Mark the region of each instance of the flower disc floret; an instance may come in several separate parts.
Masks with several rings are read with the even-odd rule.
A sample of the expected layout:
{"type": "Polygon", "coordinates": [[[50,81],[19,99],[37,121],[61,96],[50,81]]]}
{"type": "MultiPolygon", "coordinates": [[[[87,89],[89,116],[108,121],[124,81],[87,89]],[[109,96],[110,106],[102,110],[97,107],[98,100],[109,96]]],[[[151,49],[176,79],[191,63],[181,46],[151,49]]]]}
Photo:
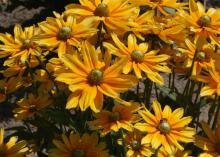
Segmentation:
{"type": "Polygon", "coordinates": [[[58,35],[58,39],[61,40],[65,41],[70,38],[71,38],[72,29],[69,27],[63,27],[59,30],[58,35]]]}
{"type": "Polygon", "coordinates": [[[72,155],[72,157],[85,157],[85,152],[82,150],[78,149],[74,151],[72,155]]]}
{"type": "Polygon", "coordinates": [[[141,143],[139,141],[135,140],[134,141],[133,140],[131,144],[132,148],[132,149],[137,150],[139,150],[141,146],[141,143]]]}
{"type": "Polygon", "coordinates": [[[205,60],[206,58],[206,53],[201,51],[197,53],[196,58],[197,59],[201,60],[205,60]]]}
{"type": "Polygon", "coordinates": [[[110,117],[110,121],[114,122],[120,120],[120,113],[118,112],[113,112],[110,117]]]}
{"type": "Polygon", "coordinates": [[[96,16],[104,17],[108,17],[109,15],[109,10],[107,5],[102,3],[103,4],[99,4],[97,8],[95,9],[94,14],[96,16]]]}
{"type": "Polygon", "coordinates": [[[143,61],[144,59],[144,55],[141,51],[137,50],[134,50],[131,54],[131,59],[136,62],[139,63],[143,61]]]}
{"type": "Polygon", "coordinates": [[[169,133],[171,131],[171,127],[167,120],[166,119],[162,119],[160,122],[158,127],[161,132],[164,133],[169,133]]]}
{"type": "Polygon", "coordinates": [[[25,39],[23,42],[24,49],[25,48],[31,48],[33,46],[33,42],[29,39],[25,39]]]}
{"type": "Polygon", "coordinates": [[[88,80],[89,84],[93,86],[94,85],[100,85],[102,83],[103,79],[103,72],[101,70],[97,69],[93,69],[88,76],[88,80]]]}
{"type": "Polygon", "coordinates": [[[210,25],[211,23],[211,18],[209,16],[205,15],[204,15],[200,17],[197,23],[198,23],[198,25],[202,27],[206,27],[210,25]]]}

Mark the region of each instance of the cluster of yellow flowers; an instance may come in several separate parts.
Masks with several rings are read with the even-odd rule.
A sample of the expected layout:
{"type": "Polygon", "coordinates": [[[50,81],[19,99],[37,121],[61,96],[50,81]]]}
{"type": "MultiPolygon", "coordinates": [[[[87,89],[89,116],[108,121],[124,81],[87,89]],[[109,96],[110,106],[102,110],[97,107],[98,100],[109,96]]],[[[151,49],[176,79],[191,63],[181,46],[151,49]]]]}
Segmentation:
{"type": "MultiPolygon", "coordinates": [[[[190,0],[187,4],[176,0],[80,0],[80,4],[71,4],[65,7],[65,11],[61,14],[54,12],[54,17],[50,17],[34,26],[23,28],[19,25],[15,25],[13,35],[0,33],[0,57],[4,59],[4,68],[1,72],[4,78],[0,83],[0,102],[6,101],[12,93],[25,89],[27,92],[21,99],[16,102],[17,106],[13,111],[16,119],[23,120],[43,115],[42,111],[48,108],[56,108],[56,98],[62,94],[66,97],[65,108],[75,112],[85,112],[89,110],[89,118],[84,125],[88,126],[88,131],[83,130],[79,131],[68,129],[69,133],[63,133],[60,138],[53,139],[53,147],[45,148],[50,157],[106,157],[110,155],[107,137],[110,134],[123,134],[116,140],[117,145],[124,147],[126,157],[150,157],[154,155],[161,157],[189,157],[193,150],[190,149],[196,146],[202,149],[200,157],[220,157],[220,125],[216,124],[218,113],[214,116],[213,124],[214,134],[209,126],[211,119],[208,123],[202,122],[202,127],[208,138],[196,135],[195,120],[190,116],[184,117],[184,109],[176,107],[174,111],[167,105],[162,108],[158,100],[154,100],[150,106],[148,101],[132,98],[124,98],[123,94],[137,88],[136,96],[141,97],[139,90],[142,90],[140,84],[144,82],[146,91],[153,85],[163,87],[165,83],[162,73],[173,75],[183,75],[191,81],[199,83],[198,91],[201,97],[212,99],[217,103],[220,92],[220,52],[218,48],[220,44],[220,10],[212,8],[206,10],[201,3],[190,0]],[[190,151],[184,149],[187,145],[190,151]]],[[[13,136],[5,145],[4,140],[4,130],[0,129],[0,157],[21,157],[33,151],[29,146],[28,141],[17,142],[18,138],[13,136]]],[[[144,100],[148,93],[144,92],[144,100]]],[[[117,152],[113,155],[119,156],[117,152]]]]}

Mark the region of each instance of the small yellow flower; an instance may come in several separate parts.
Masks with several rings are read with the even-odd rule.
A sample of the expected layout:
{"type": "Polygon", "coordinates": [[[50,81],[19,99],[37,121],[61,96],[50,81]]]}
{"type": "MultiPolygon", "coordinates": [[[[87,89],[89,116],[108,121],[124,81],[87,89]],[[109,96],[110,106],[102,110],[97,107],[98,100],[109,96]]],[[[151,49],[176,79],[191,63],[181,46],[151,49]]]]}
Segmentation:
{"type": "Polygon", "coordinates": [[[220,156],[220,125],[218,125],[214,134],[212,131],[209,127],[205,122],[201,122],[202,126],[202,127],[204,131],[208,137],[204,137],[197,135],[196,136],[195,145],[199,147],[200,148],[205,151],[204,153],[200,154],[200,156],[198,157],[216,157],[220,156]]]}
{"type": "Polygon", "coordinates": [[[109,50],[109,52],[121,58],[125,58],[124,57],[128,58],[128,60],[126,64],[123,68],[123,73],[126,74],[133,70],[137,78],[142,78],[142,71],[145,73],[150,80],[161,85],[165,82],[164,81],[162,77],[160,76],[159,72],[164,72],[169,73],[171,72],[167,65],[167,62],[166,62],[169,58],[169,56],[164,54],[158,55],[158,51],[157,50],[153,50],[148,52],[148,44],[144,42],[138,45],[137,40],[135,36],[131,34],[128,37],[128,46],[125,46],[119,39],[116,34],[112,34],[112,38],[114,42],[117,47],[113,46],[112,44],[104,42],[104,46],[109,50]]]}
{"type": "Polygon", "coordinates": [[[128,131],[133,131],[133,124],[138,121],[140,120],[140,118],[138,114],[135,112],[140,109],[140,105],[136,103],[131,103],[130,106],[126,106],[120,105],[118,104],[113,107],[112,111],[103,110],[99,113],[95,114],[95,118],[97,118],[93,121],[88,122],[89,125],[92,130],[101,130],[101,135],[104,136],[110,132],[112,131],[117,132],[122,128],[128,131]]]}
{"type": "Polygon", "coordinates": [[[128,19],[138,12],[137,8],[130,4],[128,0],[80,0],[80,5],[78,4],[71,4],[67,6],[66,5],[66,9],[65,14],[71,14],[78,15],[81,17],[97,17],[97,20],[98,24],[101,20],[102,21],[108,29],[119,32],[121,31],[123,32],[129,28],[125,25],[127,25],[128,19]]]}
{"type": "Polygon", "coordinates": [[[196,3],[195,0],[189,0],[190,15],[182,10],[179,10],[179,14],[185,21],[184,23],[190,30],[191,31],[195,33],[196,41],[200,38],[207,38],[211,39],[214,43],[219,45],[219,40],[217,37],[218,34],[220,34],[220,29],[219,31],[220,24],[219,19],[220,21],[220,15],[219,17],[220,11],[219,9],[210,8],[206,13],[204,6],[199,2],[196,3]]]}
{"type": "Polygon", "coordinates": [[[139,129],[140,131],[147,132],[147,135],[142,139],[142,143],[148,143],[150,142],[153,148],[156,149],[160,147],[162,145],[166,151],[171,152],[172,150],[172,146],[174,146],[181,150],[184,150],[183,146],[181,146],[179,142],[189,143],[190,142],[194,142],[195,129],[186,126],[191,122],[192,118],[190,117],[183,117],[184,110],[181,108],[176,109],[172,112],[171,108],[169,106],[165,106],[164,110],[162,112],[161,106],[158,101],[155,100],[152,105],[154,112],[155,116],[147,110],[139,112],[145,122],[143,123],[137,123],[135,124],[135,128],[139,129]]]}
{"type": "Polygon", "coordinates": [[[106,55],[104,59],[100,58],[101,53],[100,49],[96,49],[88,42],[86,41],[82,43],[82,49],[81,51],[82,55],[82,59],[77,56],[72,56],[68,54],[63,56],[61,59],[64,63],[69,69],[61,72],[56,78],[56,80],[65,83],[69,86],[70,91],[73,93],[69,96],[66,109],[75,108],[79,106],[82,111],[84,111],[89,107],[95,112],[101,111],[103,104],[103,98],[104,100],[103,94],[116,99],[119,100],[119,93],[126,91],[130,88],[135,86],[137,84],[137,80],[134,76],[126,75],[121,74],[123,65],[126,61],[124,59],[117,62],[110,66],[111,56],[106,55]]]}
{"type": "Polygon", "coordinates": [[[58,54],[61,58],[62,54],[66,54],[68,50],[71,50],[71,46],[80,47],[80,42],[83,40],[93,36],[97,31],[97,30],[94,26],[94,19],[92,18],[87,18],[79,22],[74,16],[70,16],[66,17],[66,19],[62,16],[56,13],[55,16],[57,17],[53,18],[51,17],[46,19],[46,21],[39,23],[39,26],[43,33],[39,35],[34,38],[37,43],[38,43],[42,46],[46,46],[51,49],[57,49],[58,54]]]}
{"type": "Polygon", "coordinates": [[[11,34],[5,33],[7,34],[0,34],[0,41],[4,42],[2,43],[4,44],[0,44],[0,57],[3,57],[10,56],[19,60],[23,63],[28,62],[28,58],[31,56],[40,56],[42,51],[40,47],[33,41],[34,36],[38,35],[39,34],[39,30],[33,26],[24,28],[24,32],[22,29],[20,25],[15,25],[14,30],[14,38],[11,34]]]}
{"type": "Polygon", "coordinates": [[[127,151],[126,156],[129,157],[138,157],[147,156],[147,157],[152,155],[153,153],[154,155],[154,150],[151,148],[150,143],[142,143],[142,139],[144,136],[142,133],[137,130],[133,131],[135,132],[131,132],[127,134],[126,135],[124,139],[124,144],[127,148],[127,151]]]}
{"type": "Polygon", "coordinates": [[[52,99],[47,95],[42,95],[34,96],[33,94],[29,94],[28,97],[29,98],[23,98],[17,102],[18,107],[13,110],[15,118],[20,119],[24,119],[32,117],[37,114],[43,109],[47,107],[52,104],[52,99]]]}
{"type": "Polygon", "coordinates": [[[157,157],[193,157],[189,155],[191,154],[191,151],[182,151],[174,147],[172,147],[172,151],[171,152],[167,152],[164,148],[165,147],[162,147],[158,150],[157,157]]]}
{"type": "Polygon", "coordinates": [[[27,142],[23,140],[19,141],[18,142],[18,138],[14,136],[12,137],[10,137],[9,141],[6,143],[4,143],[4,129],[0,129],[0,157],[25,157],[28,153],[29,148],[27,146],[27,142]]]}
{"type": "Polygon", "coordinates": [[[84,134],[80,137],[79,133],[77,133],[71,132],[69,136],[69,137],[63,134],[62,136],[62,140],[53,140],[53,142],[56,147],[56,148],[49,150],[49,157],[109,157],[108,152],[106,149],[106,145],[104,143],[100,142],[98,142],[98,136],[94,133],[90,135],[88,134],[84,134]]]}

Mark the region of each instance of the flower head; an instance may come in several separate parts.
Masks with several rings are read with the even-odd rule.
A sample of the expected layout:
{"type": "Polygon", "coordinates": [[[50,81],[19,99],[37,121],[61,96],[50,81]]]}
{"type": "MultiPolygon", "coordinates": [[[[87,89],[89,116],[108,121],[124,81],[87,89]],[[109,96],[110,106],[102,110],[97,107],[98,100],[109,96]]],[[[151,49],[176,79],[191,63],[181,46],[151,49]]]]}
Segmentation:
{"type": "Polygon", "coordinates": [[[65,14],[71,14],[78,15],[81,17],[98,17],[97,20],[98,24],[101,20],[102,21],[108,29],[120,32],[119,31],[128,29],[127,24],[129,18],[135,14],[137,14],[137,8],[130,4],[128,0],[91,0],[83,1],[85,0],[80,0],[80,5],[76,4],[71,4],[67,6],[66,5],[66,9],[65,14]]]}
{"type": "Polygon", "coordinates": [[[18,142],[18,138],[14,136],[12,137],[10,137],[9,141],[6,143],[4,143],[4,129],[0,129],[0,157],[25,157],[26,153],[27,155],[28,153],[29,148],[27,146],[27,142],[23,140],[19,141],[18,142]]]}
{"type": "Polygon", "coordinates": [[[147,110],[143,111],[140,111],[140,115],[141,115],[145,122],[143,123],[136,123],[135,128],[139,129],[140,131],[147,132],[147,135],[142,139],[142,143],[148,143],[150,142],[153,148],[156,149],[160,147],[162,145],[166,151],[171,152],[172,150],[172,146],[174,146],[181,150],[184,150],[183,146],[181,146],[179,142],[185,142],[183,143],[193,142],[194,140],[195,130],[192,128],[186,126],[191,122],[192,118],[190,117],[183,117],[184,110],[181,108],[177,109],[172,112],[171,108],[169,106],[165,106],[164,110],[162,112],[161,105],[155,100],[152,105],[155,115],[154,115],[147,110]]]}
{"type": "Polygon", "coordinates": [[[200,155],[200,157],[216,157],[220,155],[220,125],[218,125],[214,134],[212,131],[209,127],[205,122],[202,122],[202,127],[204,131],[208,137],[204,137],[197,135],[196,136],[195,145],[199,147],[200,148],[205,151],[205,152],[200,155]]]}
{"type": "Polygon", "coordinates": [[[56,80],[67,84],[72,92],[68,99],[67,106],[68,109],[73,108],[76,108],[78,105],[83,112],[90,106],[93,111],[97,112],[101,111],[103,104],[103,94],[116,99],[119,100],[119,93],[126,91],[137,84],[137,81],[135,77],[129,75],[125,75],[121,74],[122,68],[125,60],[121,60],[117,62],[110,66],[111,57],[108,55],[105,56],[104,60],[100,58],[101,53],[99,48],[97,50],[88,42],[86,41],[82,43],[82,49],[81,51],[82,55],[82,59],[77,56],[66,55],[61,58],[65,65],[70,69],[63,71],[57,76],[56,80]]]}
{"type": "Polygon", "coordinates": [[[80,43],[83,39],[87,39],[93,35],[97,32],[97,30],[94,26],[94,19],[92,18],[87,18],[79,22],[74,16],[70,16],[66,17],[66,20],[63,16],[56,14],[55,13],[56,17],[54,18],[47,18],[47,20],[38,24],[43,33],[35,37],[35,41],[41,45],[43,46],[47,46],[49,48],[57,49],[58,55],[61,56],[71,49],[71,46],[80,47],[80,43]]]}
{"type": "Polygon", "coordinates": [[[174,147],[171,148],[172,152],[168,152],[163,148],[165,147],[161,147],[158,152],[157,156],[160,157],[193,157],[189,155],[191,154],[191,151],[182,151],[174,147]]]}
{"type": "Polygon", "coordinates": [[[109,43],[104,43],[104,45],[109,51],[111,53],[121,58],[128,58],[128,60],[126,64],[123,68],[123,73],[127,74],[131,71],[134,70],[134,72],[137,77],[138,78],[142,78],[142,72],[144,72],[150,80],[159,84],[163,84],[164,83],[163,79],[159,74],[159,72],[165,72],[169,73],[171,71],[170,70],[167,66],[167,62],[166,62],[169,58],[169,56],[164,54],[158,55],[158,51],[156,50],[148,51],[148,44],[146,43],[137,44],[137,40],[135,36],[131,34],[131,35],[128,36],[128,46],[125,46],[119,39],[116,34],[112,34],[112,38],[114,42],[117,47],[109,43]]]}
{"type": "Polygon", "coordinates": [[[19,60],[23,63],[28,62],[28,57],[29,59],[30,55],[35,56],[40,56],[42,51],[38,44],[35,43],[33,39],[35,36],[39,34],[39,30],[33,26],[27,27],[23,30],[20,25],[15,25],[14,30],[14,38],[11,34],[5,33],[7,34],[0,34],[0,41],[4,42],[2,43],[4,44],[0,44],[0,57],[3,57],[10,56],[19,60]]]}
{"type": "Polygon", "coordinates": [[[149,143],[142,143],[142,139],[144,136],[140,131],[136,130],[133,132],[131,132],[127,134],[126,135],[124,139],[125,146],[127,147],[127,154],[126,152],[127,157],[134,157],[147,156],[151,156],[154,152],[154,151],[151,147],[149,143]]]}
{"type": "Polygon", "coordinates": [[[88,134],[83,134],[81,137],[79,133],[77,133],[71,132],[69,136],[66,136],[64,133],[62,136],[62,140],[53,140],[53,142],[56,147],[56,148],[50,150],[49,152],[49,156],[52,157],[96,157],[108,157],[108,152],[104,143],[100,142],[98,142],[98,136],[94,133],[90,135],[88,134]]]}
{"type": "Polygon", "coordinates": [[[134,113],[141,108],[140,107],[137,103],[131,103],[130,106],[126,106],[120,105],[118,104],[113,107],[112,111],[103,110],[99,113],[95,114],[96,119],[94,121],[90,121],[89,124],[91,129],[94,130],[101,130],[101,135],[104,136],[110,132],[112,131],[117,132],[120,130],[118,129],[124,129],[128,131],[133,131],[133,124],[141,119],[137,113],[134,113]]]}

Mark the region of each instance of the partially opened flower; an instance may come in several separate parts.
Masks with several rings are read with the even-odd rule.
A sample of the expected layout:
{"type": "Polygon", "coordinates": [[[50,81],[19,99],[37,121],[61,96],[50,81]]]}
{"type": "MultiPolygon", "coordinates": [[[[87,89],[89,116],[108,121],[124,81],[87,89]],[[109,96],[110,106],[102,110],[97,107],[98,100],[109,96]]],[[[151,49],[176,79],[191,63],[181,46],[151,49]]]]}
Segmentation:
{"type": "Polygon", "coordinates": [[[194,142],[195,129],[188,127],[187,125],[191,122],[192,118],[190,117],[183,117],[184,110],[181,108],[176,109],[172,112],[171,108],[169,106],[165,106],[164,110],[162,112],[161,106],[158,101],[155,100],[152,106],[154,111],[154,115],[147,110],[139,112],[142,117],[145,121],[142,123],[137,123],[135,124],[135,128],[139,129],[139,130],[147,133],[147,135],[142,139],[142,143],[148,143],[150,142],[153,148],[156,149],[160,147],[161,146],[163,146],[166,151],[171,152],[172,152],[172,147],[174,146],[181,150],[185,149],[184,148],[180,143],[181,142],[185,143],[194,142]]]}
{"type": "Polygon", "coordinates": [[[113,107],[112,111],[104,110],[103,110],[99,113],[95,114],[95,118],[97,118],[93,121],[88,122],[89,125],[92,130],[101,130],[101,135],[104,136],[110,132],[112,131],[117,132],[120,130],[118,129],[124,129],[128,131],[133,131],[133,124],[139,121],[140,120],[140,116],[136,112],[140,109],[140,105],[137,103],[131,103],[130,106],[126,106],[120,105],[118,104],[113,107]]]}
{"type": "Polygon", "coordinates": [[[148,156],[146,157],[153,155],[155,151],[151,148],[150,143],[142,143],[142,140],[144,136],[140,131],[136,130],[133,132],[131,132],[127,134],[126,135],[124,139],[124,145],[126,146],[127,150],[126,156],[129,157],[137,157],[148,156]]]}
{"type": "Polygon", "coordinates": [[[33,94],[29,94],[28,97],[29,98],[23,98],[17,102],[18,107],[13,110],[15,118],[20,119],[24,119],[32,117],[37,114],[43,109],[44,109],[50,105],[51,105],[53,101],[52,100],[48,95],[42,95],[42,94],[38,96],[34,96],[33,94]]]}
{"type": "Polygon", "coordinates": [[[71,14],[78,15],[83,18],[88,17],[98,17],[96,22],[103,22],[108,29],[113,30],[118,32],[127,30],[128,27],[126,26],[128,21],[130,17],[137,13],[137,8],[130,4],[128,0],[80,0],[80,5],[78,4],[71,4],[67,6],[66,5],[66,9],[65,14],[71,14]]]}
{"type": "Polygon", "coordinates": [[[220,156],[220,125],[218,125],[214,133],[205,122],[202,122],[202,127],[204,131],[207,136],[208,137],[204,137],[197,135],[196,136],[195,145],[204,150],[204,153],[200,154],[200,156],[198,157],[216,157],[220,156]]]}
{"type": "Polygon", "coordinates": [[[61,56],[71,49],[71,46],[78,47],[76,48],[80,47],[80,42],[93,36],[97,31],[97,30],[94,26],[94,18],[87,18],[81,21],[78,21],[74,16],[70,16],[66,17],[66,19],[62,16],[58,14],[55,14],[55,18],[48,17],[44,22],[39,23],[39,27],[44,32],[35,37],[35,41],[41,45],[42,46],[47,46],[49,50],[49,48],[51,48],[57,50],[59,56],[61,56]]]}
{"type": "Polygon", "coordinates": [[[29,149],[27,146],[27,142],[23,140],[19,141],[18,142],[18,137],[12,136],[14,137],[10,137],[9,141],[5,143],[4,140],[4,129],[1,128],[0,131],[0,157],[25,157],[29,152],[28,153],[29,149]]]}
{"type": "Polygon", "coordinates": [[[179,14],[185,21],[184,23],[190,30],[191,31],[195,33],[196,40],[198,40],[200,38],[206,38],[211,40],[217,44],[219,45],[219,40],[217,37],[218,34],[220,34],[220,29],[219,31],[220,24],[219,19],[220,21],[220,15],[219,17],[220,11],[219,9],[210,8],[206,13],[204,6],[199,2],[196,3],[195,0],[189,0],[189,7],[190,11],[189,15],[188,13],[181,10],[179,10],[179,14]]]}
{"type": "Polygon", "coordinates": [[[24,63],[27,62],[30,56],[30,55],[35,56],[40,56],[42,51],[38,44],[35,43],[33,39],[35,36],[39,34],[39,30],[33,26],[27,27],[23,30],[20,25],[15,25],[14,30],[14,38],[11,34],[5,33],[7,34],[0,34],[0,41],[4,43],[2,44],[0,44],[0,57],[4,57],[9,56],[17,59],[24,63]]]}
{"type": "Polygon", "coordinates": [[[106,149],[106,147],[105,143],[99,142],[99,140],[98,136],[94,133],[90,135],[91,134],[83,134],[81,137],[79,133],[77,133],[71,132],[69,136],[67,136],[64,134],[62,135],[62,139],[60,140],[54,139],[53,142],[56,147],[50,150],[49,151],[49,157],[109,157],[108,152],[106,149]]]}
{"type": "Polygon", "coordinates": [[[82,43],[82,48],[81,52],[82,54],[82,58],[77,57],[79,56],[64,55],[61,59],[69,70],[63,71],[57,76],[56,80],[62,82],[66,83],[69,87],[70,91],[73,93],[69,96],[66,108],[70,109],[71,108],[76,108],[78,105],[83,112],[89,107],[95,112],[101,111],[103,104],[103,95],[105,95],[119,100],[119,93],[124,92],[133,87],[137,84],[137,80],[134,76],[126,75],[121,74],[123,65],[126,61],[123,59],[117,62],[110,66],[111,58],[109,55],[105,55],[105,58],[103,59],[100,57],[101,53],[100,49],[96,49],[88,42],[86,41],[82,43]]]}
{"type": "Polygon", "coordinates": [[[123,68],[123,73],[127,74],[133,70],[137,78],[142,78],[142,72],[144,72],[150,80],[154,82],[159,84],[163,84],[164,82],[162,76],[160,76],[159,72],[164,72],[169,73],[171,72],[167,65],[167,61],[169,58],[169,56],[164,54],[157,54],[158,52],[159,51],[155,50],[148,51],[148,44],[146,43],[137,44],[137,40],[135,36],[131,34],[128,37],[128,42],[127,46],[120,41],[116,34],[112,34],[112,38],[114,42],[117,47],[109,43],[104,42],[104,46],[109,50],[109,52],[121,58],[128,58],[128,60],[126,64],[123,68]]]}

